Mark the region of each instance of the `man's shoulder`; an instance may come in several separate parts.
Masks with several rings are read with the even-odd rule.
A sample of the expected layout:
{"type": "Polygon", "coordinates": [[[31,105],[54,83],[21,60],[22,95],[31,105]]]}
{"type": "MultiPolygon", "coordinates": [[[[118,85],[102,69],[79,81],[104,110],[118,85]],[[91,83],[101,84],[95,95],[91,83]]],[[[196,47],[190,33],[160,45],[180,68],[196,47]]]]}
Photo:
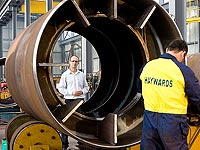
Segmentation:
{"type": "Polygon", "coordinates": [[[66,70],[62,73],[63,75],[70,74],[70,70],[68,69],[66,70]]]}
{"type": "Polygon", "coordinates": [[[78,73],[83,74],[84,74],[82,71],[78,70],[78,73]]]}

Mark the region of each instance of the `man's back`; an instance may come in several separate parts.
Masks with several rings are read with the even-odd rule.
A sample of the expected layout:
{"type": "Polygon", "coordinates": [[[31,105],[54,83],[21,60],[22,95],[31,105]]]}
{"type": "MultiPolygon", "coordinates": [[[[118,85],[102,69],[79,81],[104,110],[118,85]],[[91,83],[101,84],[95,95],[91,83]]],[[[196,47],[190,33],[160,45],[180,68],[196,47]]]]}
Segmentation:
{"type": "Polygon", "coordinates": [[[141,74],[140,78],[142,81],[142,89],[145,107],[145,109],[150,111],[163,113],[182,114],[186,114],[187,112],[187,98],[185,95],[184,89],[185,87],[184,83],[185,83],[183,75],[180,69],[171,59],[164,58],[161,58],[153,60],[146,64],[141,74]]]}

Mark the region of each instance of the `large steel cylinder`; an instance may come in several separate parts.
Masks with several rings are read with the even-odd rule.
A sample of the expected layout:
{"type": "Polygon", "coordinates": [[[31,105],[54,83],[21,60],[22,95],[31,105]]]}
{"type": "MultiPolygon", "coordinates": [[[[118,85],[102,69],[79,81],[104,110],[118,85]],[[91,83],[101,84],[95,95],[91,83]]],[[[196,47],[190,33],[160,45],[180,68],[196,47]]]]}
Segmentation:
{"type": "Polygon", "coordinates": [[[5,66],[6,74],[6,78],[11,94],[18,105],[26,112],[32,116],[49,124],[61,132],[69,135],[81,142],[97,147],[106,148],[118,148],[131,146],[140,143],[143,115],[143,102],[137,94],[136,85],[136,80],[139,69],[145,62],[157,57],[164,52],[165,48],[170,41],[175,38],[182,38],[176,25],[167,12],[158,4],[152,0],[76,0],[63,0],[54,8],[48,12],[22,31],[13,42],[8,52],[5,66]],[[55,88],[52,76],[52,67],[41,65],[52,63],[52,53],[54,46],[60,35],[65,30],[75,32],[83,36],[93,45],[99,56],[101,64],[101,81],[96,91],[88,101],[80,106],[77,111],[71,114],[67,119],[63,119],[63,106],[55,88]]]}

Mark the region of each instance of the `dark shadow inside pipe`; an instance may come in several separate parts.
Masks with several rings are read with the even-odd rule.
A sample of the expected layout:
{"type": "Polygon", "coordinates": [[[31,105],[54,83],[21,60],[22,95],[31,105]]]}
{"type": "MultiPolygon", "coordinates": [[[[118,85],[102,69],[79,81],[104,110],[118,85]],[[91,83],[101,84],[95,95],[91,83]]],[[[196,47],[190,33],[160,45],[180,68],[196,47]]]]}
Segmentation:
{"type": "Polygon", "coordinates": [[[89,19],[91,26],[83,29],[79,26],[73,26],[67,29],[80,34],[84,36],[88,40],[89,40],[94,47],[98,54],[100,59],[102,71],[101,76],[101,80],[99,86],[97,90],[94,94],[86,103],[81,106],[80,110],[88,115],[95,115],[101,118],[111,112],[115,112],[116,113],[131,102],[136,93],[136,80],[139,69],[145,60],[144,56],[144,50],[140,42],[134,33],[124,24],[116,20],[111,20],[105,17],[94,17],[89,19]]]}
{"type": "MultiPolygon", "coordinates": [[[[130,26],[118,20],[112,19],[105,17],[90,17],[88,19],[91,25],[86,27],[75,23],[69,26],[70,22],[61,30],[61,28],[55,37],[57,37],[65,30],[74,32],[86,38],[93,46],[97,52],[101,63],[101,81],[96,91],[88,101],[80,106],[76,113],[72,114],[63,124],[68,132],[74,131],[76,136],[85,140],[89,141],[94,144],[98,144],[106,146],[108,143],[103,140],[105,143],[102,144],[98,136],[98,126],[109,113],[117,114],[118,118],[117,119],[117,135],[118,141],[116,147],[135,144],[141,139],[141,133],[143,110],[143,105],[142,101],[136,100],[135,96],[137,92],[136,87],[136,80],[139,69],[146,61],[148,53],[149,54],[156,56],[159,49],[148,49],[141,34],[130,26]]],[[[41,90],[47,105],[53,114],[53,112],[53,110],[50,106],[55,106],[52,108],[59,106],[55,104],[50,105],[51,100],[48,93],[50,91],[55,95],[51,90],[47,90],[46,86],[51,82],[51,69],[45,69],[45,67],[38,67],[38,76],[41,90]]],[[[150,47],[156,46],[156,41],[153,34],[149,26],[144,29],[147,31],[146,39],[155,40],[154,43],[150,47]]],[[[44,58],[48,62],[51,55],[50,50],[49,48],[44,58]]],[[[39,48],[38,54],[43,53],[44,47],[39,48]]],[[[60,116],[52,114],[58,121],[60,116]]],[[[49,25],[44,33],[48,32],[48,28],[53,27],[49,25]]],[[[65,115],[64,113],[60,112],[61,116],[65,115]]],[[[51,45],[54,45],[55,41],[51,43],[51,45]]],[[[38,60],[40,60],[40,56],[38,56],[38,60]]],[[[45,36],[43,38],[47,40],[45,36]]],[[[49,43],[45,43],[45,46],[49,43]]],[[[48,88],[52,88],[49,85],[48,88]]]]}

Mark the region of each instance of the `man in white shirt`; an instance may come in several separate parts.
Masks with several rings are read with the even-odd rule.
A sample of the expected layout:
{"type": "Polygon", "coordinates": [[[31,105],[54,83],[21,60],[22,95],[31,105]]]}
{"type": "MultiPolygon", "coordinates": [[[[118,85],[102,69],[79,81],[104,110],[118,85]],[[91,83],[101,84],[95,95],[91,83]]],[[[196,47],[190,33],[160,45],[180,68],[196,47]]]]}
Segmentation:
{"type": "Polygon", "coordinates": [[[63,95],[66,100],[71,100],[80,98],[85,99],[86,95],[87,92],[88,94],[88,84],[86,79],[86,75],[82,72],[77,69],[77,67],[79,63],[79,59],[78,57],[73,55],[73,56],[70,57],[69,64],[69,69],[65,71],[62,75],[60,79],[60,81],[57,87],[58,91],[63,95]]]}
{"type": "MultiPolygon", "coordinates": [[[[77,69],[77,67],[79,64],[79,58],[76,56],[74,55],[70,57],[69,64],[69,69],[66,70],[61,76],[59,83],[57,87],[58,91],[64,96],[65,102],[66,104],[76,99],[84,99],[85,102],[86,100],[86,94],[88,93],[88,89],[89,89],[85,74],[77,69]]],[[[68,136],[62,133],[62,138],[63,148],[67,148],[69,144],[68,140],[68,136]]]]}

